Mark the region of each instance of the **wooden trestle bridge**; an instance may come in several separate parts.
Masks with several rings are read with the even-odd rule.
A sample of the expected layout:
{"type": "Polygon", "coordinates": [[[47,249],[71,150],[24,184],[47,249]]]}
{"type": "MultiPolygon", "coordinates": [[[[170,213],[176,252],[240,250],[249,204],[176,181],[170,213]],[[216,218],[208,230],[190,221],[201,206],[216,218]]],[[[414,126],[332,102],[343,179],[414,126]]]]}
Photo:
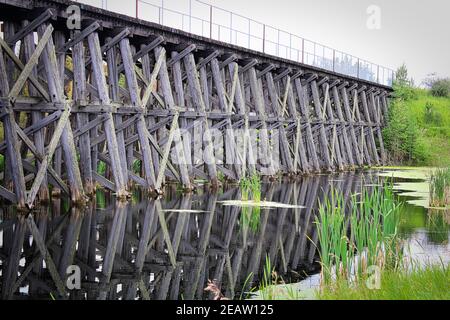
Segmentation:
{"type": "Polygon", "coordinates": [[[120,197],[126,197],[132,183],[158,193],[167,181],[177,181],[187,190],[193,190],[196,179],[208,180],[212,185],[218,185],[221,177],[237,181],[247,173],[255,171],[265,175],[287,174],[291,175],[344,170],[358,167],[383,164],[386,160],[382,136],[382,128],[387,118],[390,87],[346,76],[193,35],[166,27],[120,15],[85,5],[81,6],[81,29],[68,28],[67,7],[76,3],[64,0],[1,0],[0,7],[2,34],[0,41],[0,114],[4,139],[0,144],[0,152],[4,157],[4,167],[1,176],[0,196],[22,208],[31,208],[38,201],[47,201],[52,193],[64,193],[76,202],[93,193],[98,185],[110,190],[120,197]],[[279,151],[279,166],[273,166],[273,155],[279,151]],[[217,133],[228,139],[217,147],[217,133]],[[237,141],[244,136],[243,148],[237,148],[237,141]],[[258,133],[258,139],[250,139],[253,131],[258,133]],[[260,150],[259,159],[255,159],[256,149],[260,150]],[[107,170],[97,170],[103,164],[107,170]]]}

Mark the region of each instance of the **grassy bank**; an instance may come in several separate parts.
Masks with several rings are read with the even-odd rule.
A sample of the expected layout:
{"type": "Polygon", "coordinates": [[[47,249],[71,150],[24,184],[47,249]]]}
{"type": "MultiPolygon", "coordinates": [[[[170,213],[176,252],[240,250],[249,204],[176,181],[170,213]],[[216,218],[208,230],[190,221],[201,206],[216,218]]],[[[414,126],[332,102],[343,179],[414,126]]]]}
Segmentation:
{"type": "Polygon", "coordinates": [[[385,143],[390,153],[392,164],[430,166],[450,166],[450,98],[433,96],[429,90],[413,88],[395,87],[394,97],[391,102],[390,115],[390,121],[384,132],[385,143]]]}

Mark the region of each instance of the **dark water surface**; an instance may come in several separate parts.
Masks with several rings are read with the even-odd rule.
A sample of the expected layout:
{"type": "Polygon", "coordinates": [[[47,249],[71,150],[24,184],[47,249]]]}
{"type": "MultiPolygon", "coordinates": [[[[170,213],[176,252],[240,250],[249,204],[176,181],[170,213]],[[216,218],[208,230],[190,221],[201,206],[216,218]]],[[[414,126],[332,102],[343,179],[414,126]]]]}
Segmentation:
{"type": "MultiPolygon", "coordinates": [[[[290,205],[295,207],[247,208],[243,210],[241,206],[225,206],[222,201],[241,199],[241,191],[237,188],[229,187],[216,192],[201,190],[195,194],[183,196],[173,189],[168,189],[164,199],[152,200],[136,192],[131,203],[116,202],[112,196],[98,192],[96,200],[84,209],[70,208],[65,200],[54,200],[50,206],[35,209],[32,221],[16,214],[14,208],[6,206],[0,207],[0,283],[2,299],[61,299],[57,287],[66,291],[71,299],[211,299],[211,294],[204,291],[209,279],[215,279],[226,297],[239,298],[242,291],[258,285],[267,256],[275,269],[286,283],[298,282],[320,271],[318,252],[314,244],[319,239],[314,222],[319,202],[329,195],[331,188],[340,189],[348,200],[353,193],[361,192],[361,187],[374,188],[380,180],[376,171],[307,177],[291,182],[262,184],[261,200],[290,205]],[[66,285],[68,272],[72,275],[74,265],[80,268],[81,289],[69,290],[66,285]],[[43,244],[51,259],[43,260],[39,252],[39,243],[31,232],[33,225],[38,229],[43,244]]],[[[430,215],[426,208],[405,204],[400,232],[410,243],[410,252],[418,257],[436,259],[440,255],[449,261],[449,216],[430,215]]]]}

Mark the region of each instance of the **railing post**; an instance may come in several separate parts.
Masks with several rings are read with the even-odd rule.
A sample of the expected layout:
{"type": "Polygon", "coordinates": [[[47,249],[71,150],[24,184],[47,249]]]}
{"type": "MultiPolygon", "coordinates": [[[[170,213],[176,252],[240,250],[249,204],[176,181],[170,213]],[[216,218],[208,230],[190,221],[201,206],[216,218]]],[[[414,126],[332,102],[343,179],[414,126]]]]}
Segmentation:
{"type": "Polygon", "coordinates": [[[212,39],[213,23],[212,21],[213,17],[213,8],[211,4],[210,6],[210,39],[212,39]]]}
{"type": "Polygon", "coordinates": [[[250,49],[251,45],[251,21],[252,20],[248,19],[248,49],[250,49]]]}
{"type": "Polygon", "coordinates": [[[163,26],[164,22],[164,0],[161,0],[161,6],[162,4],[161,9],[161,23],[163,26]]]}
{"type": "Polygon", "coordinates": [[[279,58],[280,54],[280,29],[278,29],[278,32],[277,39],[278,37],[277,41],[278,45],[277,46],[277,55],[279,58]]]}
{"type": "Polygon", "coordinates": [[[192,33],[192,0],[189,0],[189,32],[192,33]]]}
{"type": "Polygon", "coordinates": [[[380,83],[380,76],[379,78],[380,72],[380,65],[377,65],[377,83],[381,84],[380,83]]]}
{"type": "Polygon", "coordinates": [[[293,34],[289,33],[290,38],[289,43],[290,41],[289,48],[289,59],[292,60],[292,35],[293,34]]]}
{"type": "Polygon", "coordinates": [[[139,0],[136,0],[136,17],[138,20],[139,16],[139,0]]]}
{"type": "Polygon", "coordinates": [[[313,57],[313,66],[316,66],[316,44],[314,41],[314,48],[313,52],[314,50],[313,57]]]}
{"type": "Polygon", "coordinates": [[[232,39],[233,23],[233,14],[234,13],[230,12],[230,44],[233,44],[232,39]]]}
{"type": "Polygon", "coordinates": [[[302,38],[302,64],[306,63],[305,62],[305,40],[306,39],[302,38]]]}
{"type": "Polygon", "coordinates": [[[336,55],[336,51],[337,50],[333,49],[333,72],[335,72],[335,67],[336,55]]]}
{"type": "Polygon", "coordinates": [[[265,49],[266,35],[266,26],[267,25],[263,24],[263,53],[265,53],[265,49]]]}
{"type": "Polygon", "coordinates": [[[358,57],[357,62],[357,77],[359,80],[360,76],[360,60],[358,57]]]}

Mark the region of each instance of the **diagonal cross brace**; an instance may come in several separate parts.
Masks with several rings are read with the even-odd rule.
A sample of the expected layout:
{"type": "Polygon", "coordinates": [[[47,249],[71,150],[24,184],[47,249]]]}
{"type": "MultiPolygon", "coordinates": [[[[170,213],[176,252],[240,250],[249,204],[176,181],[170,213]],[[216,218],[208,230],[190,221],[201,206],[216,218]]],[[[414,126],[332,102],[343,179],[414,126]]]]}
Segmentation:
{"type": "Polygon", "coordinates": [[[25,83],[28,79],[34,67],[36,66],[43,51],[48,42],[51,38],[53,31],[52,25],[49,25],[46,30],[38,44],[34,52],[25,66],[17,80],[14,85],[9,94],[9,98],[13,99],[17,97],[22,89],[25,83]]]}
{"type": "Polygon", "coordinates": [[[154,67],[149,84],[144,93],[144,95],[142,99],[142,105],[143,107],[147,106],[149,100],[152,93],[156,92],[157,77],[160,71],[163,62],[165,58],[165,53],[166,53],[164,49],[162,49],[160,53],[157,61],[154,67]]]}
{"type": "Polygon", "coordinates": [[[62,113],[61,117],[58,122],[53,135],[49,144],[47,153],[42,160],[41,165],[32,186],[27,199],[27,205],[31,208],[40,186],[42,182],[47,171],[47,169],[50,164],[52,158],[62,134],[65,127],[69,119],[70,113],[69,109],[66,107],[65,111],[62,113]]]}
{"type": "MultiPolygon", "coordinates": [[[[15,54],[14,52],[3,39],[0,38],[0,46],[19,69],[19,70],[23,71],[25,68],[25,66],[15,54]]],[[[42,86],[38,80],[31,74],[29,74],[28,79],[31,83],[38,91],[44,98],[48,103],[50,101],[50,97],[47,92],[42,86]]]]}
{"type": "Polygon", "coordinates": [[[23,38],[42,24],[46,22],[47,20],[56,18],[55,14],[52,9],[47,9],[47,10],[31,22],[25,27],[11,37],[7,39],[6,38],[6,42],[10,45],[14,44],[18,41],[23,38]]]}

